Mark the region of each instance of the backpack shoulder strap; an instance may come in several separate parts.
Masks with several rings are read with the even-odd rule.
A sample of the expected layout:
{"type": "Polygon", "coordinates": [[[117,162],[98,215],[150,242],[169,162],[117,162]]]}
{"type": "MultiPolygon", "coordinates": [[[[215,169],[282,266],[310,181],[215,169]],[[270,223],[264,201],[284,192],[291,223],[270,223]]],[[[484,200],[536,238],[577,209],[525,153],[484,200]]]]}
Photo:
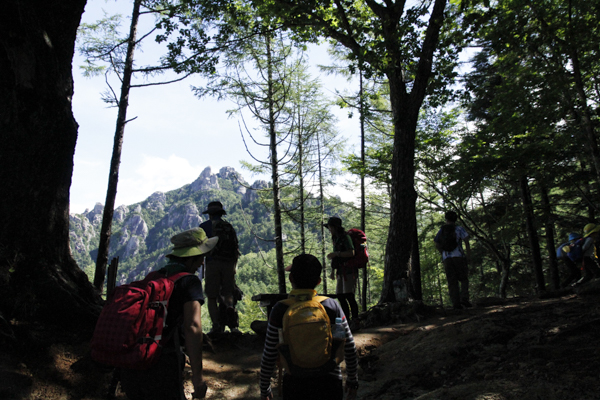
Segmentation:
{"type": "Polygon", "coordinates": [[[316,301],[320,303],[321,303],[326,300],[330,298],[326,296],[315,296],[311,299],[316,301]]]}
{"type": "Polygon", "coordinates": [[[178,273],[167,277],[167,279],[168,279],[175,283],[177,281],[181,278],[188,275],[192,275],[191,273],[187,272],[180,272],[178,273]]]}

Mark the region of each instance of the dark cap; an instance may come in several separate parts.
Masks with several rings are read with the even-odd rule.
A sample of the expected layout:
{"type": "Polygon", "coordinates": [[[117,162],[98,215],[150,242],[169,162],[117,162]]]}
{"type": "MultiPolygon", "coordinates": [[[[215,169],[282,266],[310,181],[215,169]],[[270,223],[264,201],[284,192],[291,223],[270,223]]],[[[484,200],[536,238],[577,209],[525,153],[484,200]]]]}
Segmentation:
{"type": "Polygon", "coordinates": [[[202,214],[210,214],[208,215],[217,214],[225,215],[227,214],[223,207],[222,203],[218,201],[213,201],[208,204],[207,209],[202,212],[202,214]]]}
{"type": "Polygon", "coordinates": [[[334,227],[342,227],[342,222],[341,218],[337,217],[331,217],[327,220],[329,221],[325,224],[322,225],[325,227],[331,226],[334,227]]]}

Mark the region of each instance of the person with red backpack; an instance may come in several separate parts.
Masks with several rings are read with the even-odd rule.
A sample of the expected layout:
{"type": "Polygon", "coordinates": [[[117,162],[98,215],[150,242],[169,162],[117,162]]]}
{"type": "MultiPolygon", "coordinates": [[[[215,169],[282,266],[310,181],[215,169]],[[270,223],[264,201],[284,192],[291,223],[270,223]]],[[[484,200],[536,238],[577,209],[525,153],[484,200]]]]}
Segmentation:
{"type": "Polygon", "coordinates": [[[174,246],[170,254],[165,255],[170,261],[157,273],[167,277],[183,275],[175,281],[171,296],[168,300],[166,322],[160,342],[161,351],[157,360],[146,369],[133,369],[121,367],[120,376],[122,388],[130,400],[185,400],[182,374],[185,364],[185,358],[180,348],[184,347],[192,368],[192,381],[194,388],[194,398],[203,398],[208,390],[202,374],[202,338],[201,307],[204,302],[204,296],[201,281],[195,274],[204,262],[205,255],[217,245],[218,238],[208,238],[202,229],[196,228],[177,234],[170,239],[174,246]]]}
{"type": "Polygon", "coordinates": [[[331,279],[336,279],[336,294],[345,315],[353,315],[350,324],[351,328],[355,330],[359,327],[358,308],[358,304],[355,298],[355,293],[358,276],[358,267],[348,264],[347,261],[354,257],[355,253],[354,245],[352,240],[342,225],[342,220],[338,217],[330,217],[324,227],[328,228],[332,236],[334,251],[328,254],[327,257],[331,262],[331,279]]]}

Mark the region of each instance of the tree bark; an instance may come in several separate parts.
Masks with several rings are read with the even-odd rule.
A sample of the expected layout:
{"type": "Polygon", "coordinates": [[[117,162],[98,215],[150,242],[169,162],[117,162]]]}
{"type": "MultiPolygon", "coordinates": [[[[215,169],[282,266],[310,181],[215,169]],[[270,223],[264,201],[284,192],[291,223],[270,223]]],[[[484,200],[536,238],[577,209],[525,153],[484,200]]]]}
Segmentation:
{"type": "MultiPolygon", "coordinates": [[[[390,88],[390,100],[394,125],[393,155],[391,172],[392,182],[390,227],[386,247],[384,278],[380,302],[395,301],[393,282],[408,272],[413,245],[412,238],[415,227],[416,203],[417,194],[414,188],[414,158],[416,130],[419,111],[425,96],[432,69],[433,55],[438,42],[446,4],[446,0],[436,0],[434,4],[421,50],[416,76],[409,95],[404,79],[401,64],[402,59],[396,48],[389,49],[391,58],[399,61],[390,67],[386,72],[390,88]]],[[[391,33],[394,28],[390,26],[386,29],[391,33]]]]}
{"type": "Polygon", "coordinates": [[[73,167],[73,159],[78,127],[72,114],[71,101],[73,93],[72,62],[76,32],[85,4],[84,0],[8,0],[3,3],[3,11],[0,23],[0,131],[2,143],[0,147],[0,180],[4,194],[0,207],[0,309],[5,319],[46,321],[78,328],[92,327],[99,312],[101,300],[84,274],[72,258],[69,245],[69,192],[73,167]]]}

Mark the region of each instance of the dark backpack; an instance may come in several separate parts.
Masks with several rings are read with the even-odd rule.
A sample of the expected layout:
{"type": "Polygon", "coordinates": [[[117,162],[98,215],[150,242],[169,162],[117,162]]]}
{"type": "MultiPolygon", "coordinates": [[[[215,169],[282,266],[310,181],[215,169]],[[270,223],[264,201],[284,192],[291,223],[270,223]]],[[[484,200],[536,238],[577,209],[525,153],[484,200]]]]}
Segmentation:
{"type": "Polygon", "coordinates": [[[228,222],[224,220],[219,220],[213,227],[213,236],[218,236],[219,239],[211,254],[214,258],[237,259],[239,255],[239,247],[236,233],[232,225],[228,222]]]}
{"type": "Polygon", "coordinates": [[[456,235],[456,225],[452,224],[446,224],[441,227],[440,239],[439,244],[440,242],[440,247],[443,251],[450,252],[454,250],[458,247],[458,241],[456,235]]]}
{"type": "Polygon", "coordinates": [[[347,231],[347,233],[352,240],[354,248],[355,253],[353,257],[346,260],[345,262],[345,266],[351,268],[359,269],[360,268],[365,268],[369,260],[369,256],[366,243],[367,239],[366,234],[361,230],[354,228],[347,231]]]}
{"type": "Polygon", "coordinates": [[[147,275],[145,279],[116,287],[104,306],[97,322],[91,343],[91,355],[93,359],[100,363],[117,367],[142,370],[151,367],[159,358],[164,344],[170,339],[162,336],[165,327],[168,303],[177,280],[190,273],[184,272],[168,277],[156,271],[147,275]]]}
{"type": "Polygon", "coordinates": [[[583,254],[582,245],[583,247],[584,238],[582,238],[575,241],[569,245],[569,250],[567,253],[567,255],[572,261],[577,262],[582,260],[583,258],[583,254]]]}

